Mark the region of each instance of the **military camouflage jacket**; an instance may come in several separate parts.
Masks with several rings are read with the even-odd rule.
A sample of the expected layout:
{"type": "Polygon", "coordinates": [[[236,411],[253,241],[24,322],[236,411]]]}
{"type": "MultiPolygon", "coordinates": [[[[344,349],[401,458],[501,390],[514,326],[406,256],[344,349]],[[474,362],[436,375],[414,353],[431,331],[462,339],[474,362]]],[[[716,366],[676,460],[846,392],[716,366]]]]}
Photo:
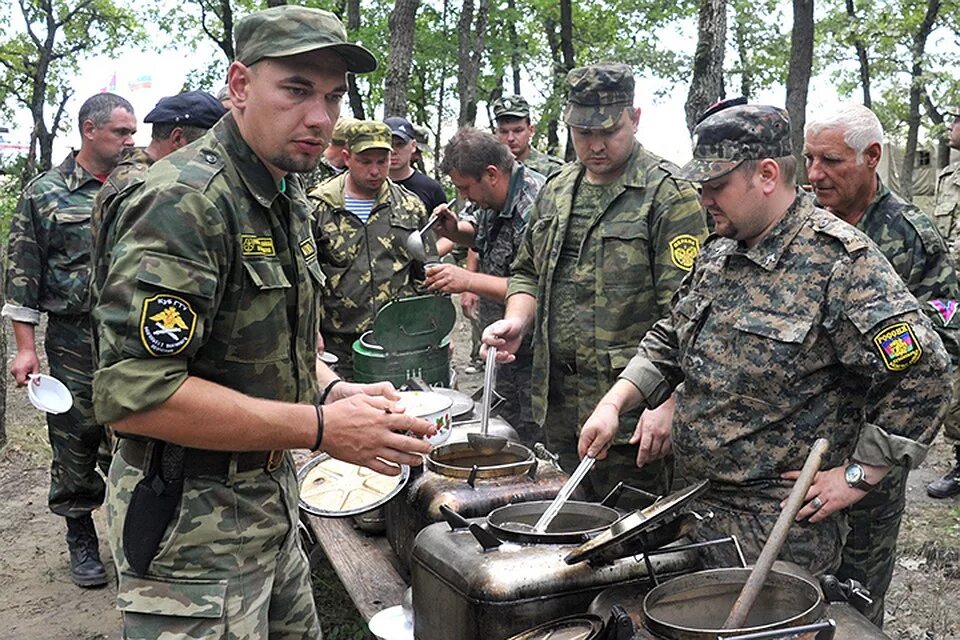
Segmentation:
{"type": "Polygon", "coordinates": [[[191,374],[253,396],[291,402],[309,402],[315,393],[315,355],[317,328],[317,292],[322,282],[307,202],[297,180],[276,181],[242,138],[230,113],[197,141],[153,164],[141,188],[122,191],[117,210],[113,258],[93,317],[99,334],[99,367],[94,378],[94,402],[98,419],[106,423],[164,402],[191,374]]]}
{"type": "Polygon", "coordinates": [[[918,299],[942,339],[954,365],[960,364],[960,315],[957,314],[960,289],[954,264],[944,241],[927,215],[889,190],[878,177],[878,189],[875,197],[856,226],[875,242],[913,295],[918,299]]]}
{"type": "Polygon", "coordinates": [[[329,163],[325,157],[321,156],[316,169],[306,174],[300,174],[305,190],[308,192],[328,180],[344,173],[345,169],[335,167],[329,163]]]}
{"type": "Polygon", "coordinates": [[[524,165],[546,177],[548,177],[559,170],[563,166],[564,162],[559,158],[543,153],[530,146],[528,157],[523,162],[524,165]]]}
{"type": "Polygon", "coordinates": [[[786,215],[757,246],[747,249],[734,240],[711,236],[675,298],[670,316],[655,324],[620,377],[633,383],[654,407],[676,387],[677,406],[672,433],[677,475],[685,480],[710,479],[709,501],[729,508],[775,514],[793,483],[779,479],[782,472],[801,468],[812,442],[823,436],[831,442],[822,468],[842,466],[849,457],[870,465],[920,464],[951,399],[948,355],[928,318],[885,258],[861,232],[814,205],[811,196],[800,195],[786,215]]]}
{"type": "Polygon", "coordinates": [[[8,245],[8,258],[2,315],[14,321],[39,324],[41,311],[56,314],[79,314],[89,312],[90,257],[91,253],[90,217],[94,199],[102,183],[75,162],[75,154],[70,154],[60,165],[40,175],[27,185],[11,221],[8,245]]]}
{"type": "Polygon", "coordinates": [[[950,249],[955,262],[960,258],[960,162],[955,162],[944,168],[938,175],[934,219],[937,227],[950,249]]]}
{"type": "Polygon", "coordinates": [[[132,148],[124,157],[118,165],[110,174],[95,198],[91,219],[91,232],[93,237],[95,261],[92,266],[91,291],[91,302],[95,304],[109,267],[113,242],[113,217],[117,212],[110,206],[118,194],[131,185],[142,183],[145,173],[154,161],[143,148],[132,148]]]}
{"type": "MultiPolygon", "coordinates": [[[[474,245],[479,254],[479,272],[500,277],[509,277],[511,265],[522,242],[532,206],[544,180],[541,174],[529,170],[519,163],[515,163],[509,185],[507,199],[501,212],[490,209],[480,209],[472,204],[459,218],[473,224],[476,230],[474,245]]],[[[480,323],[485,326],[503,317],[504,304],[480,297],[480,323]]]]}
{"type": "MultiPolygon", "coordinates": [[[[321,331],[324,337],[336,340],[338,335],[349,341],[371,328],[377,311],[392,299],[415,295],[415,278],[422,279],[422,267],[406,249],[407,236],[427,222],[427,213],[422,202],[417,196],[388,180],[384,182],[366,224],[344,207],[344,191],[347,174],[343,174],[324,183],[308,193],[315,206],[313,214],[321,266],[326,276],[321,317],[321,331]]],[[[427,255],[437,255],[433,233],[425,233],[424,242],[427,255]]]]}
{"type": "MultiPolygon", "coordinates": [[[[634,354],[636,345],[655,321],[668,314],[671,297],[693,265],[693,261],[706,234],[705,219],[696,192],[689,184],[672,178],[673,165],[645,151],[637,142],[622,178],[622,191],[604,211],[596,211],[581,248],[577,267],[593,277],[594,325],[577,346],[576,367],[580,385],[578,425],[582,423],[634,354]]],[[[526,293],[537,298],[537,315],[534,330],[533,419],[542,425],[546,415],[550,362],[548,330],[554,278],[576,191],[586,169],[581,162],[567,164],[544,184],[533,207],[527,232],[511,271],[508,294],[526,293]]],[[[632,419],[630,434],[638,416],[623,416],[624,425],[632,419]]],[[[621,441],[626,441],[630,433],[620,433],[621,441]]]]}

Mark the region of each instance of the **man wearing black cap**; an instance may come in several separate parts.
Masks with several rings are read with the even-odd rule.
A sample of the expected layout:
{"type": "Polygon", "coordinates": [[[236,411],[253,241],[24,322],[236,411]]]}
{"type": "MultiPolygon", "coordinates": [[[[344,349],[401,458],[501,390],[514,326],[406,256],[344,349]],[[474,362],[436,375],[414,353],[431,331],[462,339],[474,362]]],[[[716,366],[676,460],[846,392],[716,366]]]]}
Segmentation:
{"type": "Polygon", "coordinates": [[[412,163],[413,154],[417,149],[416,131],[410,122],[406,118],[400,117],[387,117],[383,122],[391,128],[393,149],[390,159],[390,179],[419,197],[424,204],[427,212],[432,212],[438,205],[446,203],[446,195],[440,183],[413,168],[412,163]]]}
{"type": "Polygon", "coordinates": [[[112,241],[112,221],[103,219],[111,202],[119,192],[142,180],[148,168],[156,161],[199,138],[227,112],[218,99],[204,91],[190,91],[175,96],[163,97],[144,119],[145,123],[152,123],[151,141],[146,148],[131,148],[105,181],[96,197],[91,218],[91,230],[95,245],[94,254],[98,259],[93,266],[91,285],[92,301],[96,300],[109,264],[112,241]]]}
{"type": "Polygon", "coordinates": [[[121,439],[110,471],[108,522],[118,577],[117,602],[123,614],[124,638],[321,638],[308,567],[298,539],[298,487],[290,448],[320,450],[343,460],[395,476],[398,464],[417,465],[430,444],[416,437],[434,432],[428,422],[404,415],[391,388],[378,387],[391,398],[361,395],[370,388],[338,381],[324,369],[322,405],[317,405],[316,351],[318,291],[323,282],[308,204],[299,181],[288,174],[313,171],[332,133],[347,86],[346,74],[373,71],[377,62],[367,50],[347,42],[343,24],[330,12],[296,6],[280,6],[248,15],[235,25],[236,57],[228,73],[232,110],[199,140],[153,164],[140,187],[123,191],[118,198],[112,257],[94,314],[98,330],[100,360],[93,387],[97,416],[113,427],[121,439]]]}
{"type": "MultiPolygon", "coordinates": [[[[673,393],[677,399],[671,434],[677,486],[710,480],[696,507],[714,513],[697,527],[695,539],[736,535],[748,562],[755,562],[814,440],[825,437],[831,444],[779,556],[818,574],[837,570],[846,524],[846,508],[862,499],[896,464],[919,465],[950,400],[950,359],[932,324],[879,249],[864,234],[816,206],[809,194],[797,194],[789,118],[783,109],[748,104],[722,110],[704,119],[694,130],[694,159],[681,170],[681,177],[701,183],[701,201],[716,222],[716,235],[711,235],[673,301],[671,312],[644,335],[637,352],[583,427],[579,451],[598,456],[617,433],[619,413],[638,405],[655,407],[673,393]]],[[[717,547],[706,552],[713,562],[730,562],[733,552],[717,547]]]]}

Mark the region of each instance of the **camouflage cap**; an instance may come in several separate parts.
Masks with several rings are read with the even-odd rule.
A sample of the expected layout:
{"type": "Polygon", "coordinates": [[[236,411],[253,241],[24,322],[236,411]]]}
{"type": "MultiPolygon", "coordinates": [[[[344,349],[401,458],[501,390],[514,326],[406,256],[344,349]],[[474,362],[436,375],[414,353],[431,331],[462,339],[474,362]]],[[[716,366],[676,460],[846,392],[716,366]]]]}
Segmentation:
{"type": "Polygon", "coordinates": [[[413,125],[416,140],[418,149],[422,152],[429,152],[429,131],[426,126],[418,125],[413,125]]]}
{"type": "Polygon", "coordinates": [[[943,112],[945,116],[949,116],[955,118],[960,118],[960,106],[950,105],[944,108],[943,112]]]}
{"type": "Polygon", "coordinates": [[[516,95],[507,95],[499,98],[493,102],[492,109],[495,120],[505,117],[530,118],[530,107],[528,103],[522,96],[516,95]]]}
{"type": "Polygon", "coordinates": [[[563,115],[563,121],[573,127],[589,129],[607,129],[612,127],[619,121],[624,109],[633,107],[634,91],[634,79],[630,67],[621,63],[603,62],[597,64],[573,69],[566,75],[569,86],[568,100],[563,115]]]}
{"type": "Polygon", "coordinates": [[[330,143],[339,146],[346,146],[348,129],[355,123],[360,122],[358,119],[347,116],[341,116],[336,123],[330,143]]]}
{"type": "Polygon", "coordinates": [[[236,61],[249,66],[265,58],[275,58],[295,55],[321,49],[331,49],[342,57],[349,71],[356,73],[371,72],[377,68],[377,61],[371,52],[361,46],[349,43],[342,23],[333,13],[323,10],[290,5],[282,5],[248,15],[238,22],[234,30],[236,45],[236,61]]]}
{"type": "Polygon", "coordinates": [[[392,150],[392,133],[389,127],[382,122],[374,121],[355,121],[348,129],[346,136],[346,145],[351,153],[359,153],[372,149],[381,149],[392,150]]]}
{"type": "Polygon", "coordinates": [[[762,105],[743,105],[730,107],[719,111],[702,120],[696,127],[693,134],[693,159],[682,168],[676,176],[690,181],[705,182],[722,176],[732,171],[744,161],[788,156],[792,154],[789,117],[786,111],[777,107],[762,105]]]}

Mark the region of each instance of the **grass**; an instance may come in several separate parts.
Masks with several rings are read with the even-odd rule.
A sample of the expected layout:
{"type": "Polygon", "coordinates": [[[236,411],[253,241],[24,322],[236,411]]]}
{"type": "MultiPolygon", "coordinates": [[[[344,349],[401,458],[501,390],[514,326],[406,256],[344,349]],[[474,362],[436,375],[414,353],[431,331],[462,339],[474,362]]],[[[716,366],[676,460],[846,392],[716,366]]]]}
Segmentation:
{"type": "Polygon", "coordinates": [[[318,558],[314,564],[311,577],[315,602],[325,640],[362,640],[367,637],[367,627],[326,557],[321,552],[316,554],[318,558]]]}

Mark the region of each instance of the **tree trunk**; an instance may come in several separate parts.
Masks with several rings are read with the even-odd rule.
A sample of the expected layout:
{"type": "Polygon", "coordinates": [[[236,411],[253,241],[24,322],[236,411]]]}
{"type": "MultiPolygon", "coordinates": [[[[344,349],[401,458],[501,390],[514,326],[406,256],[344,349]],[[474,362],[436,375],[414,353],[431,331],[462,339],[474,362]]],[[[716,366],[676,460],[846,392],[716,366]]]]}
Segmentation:
{"type": "MultiPolygon", "coordinates": [[[[872,108],[872,101],[870,91],[870,84],[871,84],[869,60],[864,42],[858,34],[853,41],[857,55],[863,96],[863,104],[868,108],[872,108]]],[[[858,20],[855,6],[853,0],[846,0],[846,11],[852,27],[858,20]]]]}
{"type": "Polygon", "coordinates": [[[900,195],[908,201],[913,202],[913,174],[920,122],[920,103],[924,88],[922,75],[925,46],[941,8],[941,0],[928,0],[926,12],[923,20],[913,37],[911,56],[912,60],[911,71],[911,83],[909,93],[908,117],[907,121],[908,129],[901,173],[901,184],[900,195]]]}
{"type": "Polygon", "coordinates": [[[701,114],[713,103],[723,98],[724,94],[723,83],[723,65],[726,36],[726,0],[701,0],[700,5],[698,32],[698,40],[693,61],[693,71],[690,87],[685,105],[686,120],[689,132],[692,133],[694,127],[701,114]]]}
{"type": "Polygon", "coordinates": [[[806,183],[806,174],[802,154],[806,106],[812,67],[814,36],[814,0],[793,0],[793,23],[791,37],[790,67],[788,71],[786,89],[786,107],[791,120],[791,133],[794,155],[798,161],[798,184],[806,183]]]}
{"type": "Polygon", "coordinates": [[[487,20],[489,15],[490,0],[480,0],[475,14],[473,0],[463,0],[459,23],[459,56],[458,88],[460,104],[458,123],[460,127],[475,124],[477,112],[477,86],[484,50],[487,20]]]}
{"type": "MultiPolygon", "coordinates": [[[[552,99],[562,104],[564,97],[565,72],[563,68],[556,22],[549,17],[544,20],[544,30],[547,41],[554,70],[552,88],[552,99]]],[[[538,123],[538,128],[545,128],[547,136],[547,151],[555,156],[559,146],[558,117],[552,117],[545,124],[542,122],[538,123]]],[[[574,151],[572,145],[568,145],[565,159],[569,162],[574,151]]]]}
{"type": "Polygon", "coordinates": [[[390,36],[390,46],[388,66],[384,82],[384,116],[407,116],[408,73],[412,62],[415,37],[415,16],[421,0],[396,0],[388,21],[390,36]]]}
{"type": "Polygon", "coordinates": [[[515,20],[518,19],[515,0],[508,0],[508,14],[510,17],[508,21],[508,39],[511,51],[510,56],[510,62],[512,74],[512,82],[513,92],[516,96],[520,94],[520,46],[515,24],[515,20]]]}
{"type": "Polygon", "coordinates": [[[937,136],[935,166],[938,171],[949,164],[950,150],[948,139],[949,131],[952,124],[945,121],[944,115],[936,107],[930,98],[928,93],[924,89],[923,96],[923,101],[928,116],[935,126],[941,130],[946,129],[947,135],[941,135],[937,136]]]}
{"type": "MultiPolygon", "coordinates": [[[[575,52],[573,44],[573,21],[571,0],[560,0],[560,52],[562,56],[562,67],[557,77],[560,89],[559,94],[561,103],[565,100],[566,88],[566,77],[569,71],[575,68],[575,52]]],[[[572,134],[568,127],[566,136],[565,151],[565,160],[570,161],[576,158],[576,154],[572,139],[572,134]]]]}
{"type": "Polygon", "coordinates": [[[734,41],[740,62],[740,74],[741,82],[740,95],[749,101],[752,94],[753,86],[753,76],[749,59],[750,51],[747,41],[747,33],[750,28],[740,11],[735,14],[734,35],[734,41]]]}
{"type": "MultiPolygon", "coordinates": [[[[356,77],[352,74],[348,74],[348,100],[354,118],[365,119],[365,110],[363,104],[363,100],[356,82],[356,77]]],[[[351,40],[355,39],[356,34],[360,27],[360,0],[347,0],[346,5],[346,28],[351,40]]]]}

